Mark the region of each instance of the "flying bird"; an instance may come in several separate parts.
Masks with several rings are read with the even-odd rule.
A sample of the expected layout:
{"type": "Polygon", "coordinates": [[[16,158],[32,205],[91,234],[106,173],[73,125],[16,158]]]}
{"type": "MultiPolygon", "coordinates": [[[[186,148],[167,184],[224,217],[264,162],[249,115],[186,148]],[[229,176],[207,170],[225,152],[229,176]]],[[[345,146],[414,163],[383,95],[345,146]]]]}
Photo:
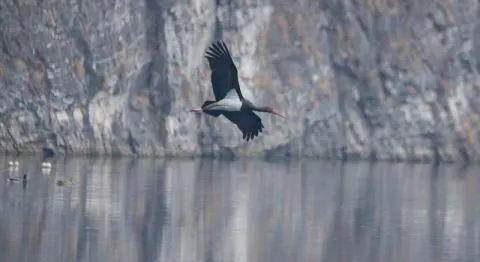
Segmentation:
{"type": "Polygon", "coordinates": [[[264,127],[261,118],[253,111],[270,113],[284,118],[286,118],[270,106],[260,105],[256,103],[252,92],[245,86],[240,86],[238,78],[238,72],[228,49],[223,41],[219,41],[210,45],[205,56],[208,60],[211,71],[211,80],[215,101],[209,100],[205,101],[201,107],[192,109],[189,111],[198,113],[202,112],[214,117],[223,115],[238,127],[242,133],[245,140],[248,141],[259,135],[262,131],[264,127]]]}

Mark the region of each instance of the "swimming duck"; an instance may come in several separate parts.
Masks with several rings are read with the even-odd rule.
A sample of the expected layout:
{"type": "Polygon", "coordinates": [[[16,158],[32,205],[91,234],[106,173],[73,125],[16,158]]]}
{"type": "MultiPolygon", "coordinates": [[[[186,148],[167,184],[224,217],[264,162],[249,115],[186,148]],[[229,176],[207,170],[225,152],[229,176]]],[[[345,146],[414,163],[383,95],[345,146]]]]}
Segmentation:
{"type": "Polygon", "coordinates": [[[10,167],[17,167],[19,164],[19,162],[15,160],[16,161],[9,161],[8,164],[10,167]]]}
{"type": "Polygon", "coordinates": [[[7,182],[10,183],[14,183],[22,181],[25,183],[27,180],[27,175],[25,174],[24,173],[23,178],[17,177],[11,177],[7,178],[7,182]]]}
{"type": "Polygon", "coordinates": [[[52,167],[52,165],[47,159],[51,158],[55,155],[55,151],[54,153],[53,149],[46,147],[45,147],[42,149],[43,153],[43,160],[41,166],[43,168],[44,168],[48,169],[52,167]]]}
{"type": "Polygon", "coordinates": [[[74,183],[72,178],[67,179],[69,180],[64,180],[60,179],[56,181],[56,185],[59,186],[70,185],[74,183]]]}

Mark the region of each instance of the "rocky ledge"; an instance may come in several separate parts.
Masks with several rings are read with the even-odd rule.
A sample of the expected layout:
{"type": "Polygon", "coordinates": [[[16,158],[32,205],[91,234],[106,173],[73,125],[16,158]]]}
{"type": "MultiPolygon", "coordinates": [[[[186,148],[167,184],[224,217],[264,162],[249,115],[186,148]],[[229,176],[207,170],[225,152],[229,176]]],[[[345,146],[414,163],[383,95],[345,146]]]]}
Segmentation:
{"type": "Polygon", "coordinates": [[[46,145],[64,153],[116,154],[154,156],[189,156],[196,155],[219,156],[260,155],[271,157],[296,156],[385,160],[419,160],[466,161],[478,158],[480,111],[480,50],[479,3],[475,0],[341,0],[266,1],[262,0],[197,0],[183,1],[161,0],[41,0],[0,0],[0,89],[0,148],[7,152],[36,152],[46,145]],[[200,105],[205,99],[213,97],[209,80],[210,72],[203,56],[207,45],[222,38],[230,48],[242,79],[262,101],[275,107],[288,116],[287,120],[263,114],[264,133],[250,142],[242,141],[240,131],[225,119],[189,113],[188,108],[200,105]]]}

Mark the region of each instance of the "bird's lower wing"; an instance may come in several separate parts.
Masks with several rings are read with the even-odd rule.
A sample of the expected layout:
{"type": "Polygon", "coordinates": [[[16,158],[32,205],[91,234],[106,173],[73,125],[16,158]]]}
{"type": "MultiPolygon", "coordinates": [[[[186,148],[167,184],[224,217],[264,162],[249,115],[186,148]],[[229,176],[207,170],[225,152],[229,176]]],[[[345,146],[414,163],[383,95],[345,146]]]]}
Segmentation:
{"type": "Polygon", "coordinates": [[[237,126],[241,131],[245,140],[248,141],[259,135],[263,130],[264,126],[263,126],[261,118],[253,112],[235,111],[225,112],[222,114],[229,120],[233,123],[237,125],[237,126]]]}

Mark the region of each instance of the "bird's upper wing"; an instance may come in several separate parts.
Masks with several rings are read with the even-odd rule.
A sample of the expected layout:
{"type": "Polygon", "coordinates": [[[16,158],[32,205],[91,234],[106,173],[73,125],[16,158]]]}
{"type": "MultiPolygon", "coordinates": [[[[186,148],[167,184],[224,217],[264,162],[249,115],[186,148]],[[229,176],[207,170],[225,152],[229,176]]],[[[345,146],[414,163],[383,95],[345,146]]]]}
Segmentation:
{"type": "Polygon", "coordinates": [[[237,126],[241,131],[245,140],[248,141],[259,135],[262,131],[264,127],[261,118],[252,111],[231,111],[227,112],[223,112],[223,115],[232,122],[237,125],[237,126]]]}
{"type": "Polygon", "coordinates": [[[237,93],[239,98],[243,101],[243,96],[240,89],[238,78],[238,74],[237,69],[234,63],[227,47],[223,41],[218,41],[209,46],[205,56],[207,59],[212,72],[211,76],[211,80],[216,101],[223,99],[228,92],[233,88],[237,93]]]}

